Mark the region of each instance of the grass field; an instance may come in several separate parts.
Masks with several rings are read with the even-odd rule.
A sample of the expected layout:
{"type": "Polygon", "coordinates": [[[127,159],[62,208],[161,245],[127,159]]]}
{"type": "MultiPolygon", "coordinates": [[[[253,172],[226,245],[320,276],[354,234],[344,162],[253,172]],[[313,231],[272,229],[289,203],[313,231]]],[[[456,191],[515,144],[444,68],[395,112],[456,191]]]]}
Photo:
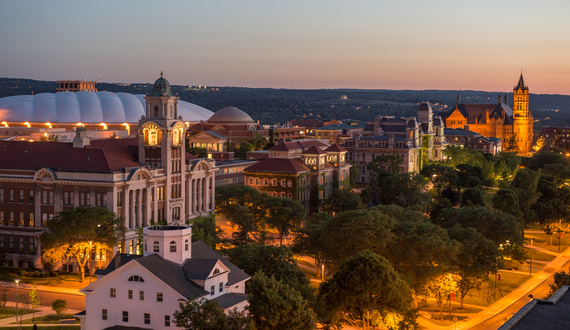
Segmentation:
{"type": "MultiPolygon", "coordinates": [[[[16,316],[16,308],[11,307],[7,307],[5,308],[0,308],[0,319],[2,319],[16,316]]],[[[29,309],[18,308],[18,314],[21,315],[28,314],[33,312],[33,310],[29,309]]]]}
{"type": "MultiPolygon", "coordinates": [[[[41,324],[59,324],[60,319],[70,319],[74,318],[72,314],[51,314],[49,315],[35,317],[35,322],[41,324]]],[[[31,317],[30,319],[26,319],[21,321],[21,324],[33,324],[34,321],[31,317]]],[[[77,318],[75,323],[79,324],[79,320],[77,318]]]]}

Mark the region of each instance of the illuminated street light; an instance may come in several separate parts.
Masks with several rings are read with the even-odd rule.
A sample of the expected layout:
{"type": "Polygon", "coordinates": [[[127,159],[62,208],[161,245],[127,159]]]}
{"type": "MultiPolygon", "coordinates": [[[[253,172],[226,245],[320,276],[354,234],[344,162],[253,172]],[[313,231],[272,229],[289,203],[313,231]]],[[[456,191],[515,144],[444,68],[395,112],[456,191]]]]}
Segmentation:
{"type": "Polygon", "coordinates": [[[18,329],[20,329],[20,326],[18,318],[18,310],[19,294],[18,290],[20,279],[16,279],[15,281],[17,285],[17,289],[16,304],[16,322],[18,326],[18,329]]]}

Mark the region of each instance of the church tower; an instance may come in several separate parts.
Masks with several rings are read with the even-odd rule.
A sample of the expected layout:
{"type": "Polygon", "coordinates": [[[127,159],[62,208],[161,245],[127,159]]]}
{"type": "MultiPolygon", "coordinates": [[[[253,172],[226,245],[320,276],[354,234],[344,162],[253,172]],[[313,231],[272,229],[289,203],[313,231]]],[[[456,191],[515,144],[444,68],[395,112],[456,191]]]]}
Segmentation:
{"type": "Polygon", "coordinates": [[[513,132],[517,138],[518,154],[525,154],[529,153],[532,142],[533,126],[533,119],[529,109],[529,88],[525,85],[523,76],[521,71],[521,74],[518,83],[513,90],[513,132]]]}
{"type": "Polygon", "coordinates": [[[156,198],[162,206],[158,215],[160,219],[165,220],[169,223],[179,221],[185,214],[183,198],[184,194],[183,187],[185,159],[185,126],[182,120],[178,115],[178,96],[173,94],[170,85],[161,72],[161,76],[154,84],[152,94],[145,96],[146,104],[145,114],[139,121],[139,163],[152,169],[163,169],[166,177],[163,187],[152,193],[151,198],[156,198]]]}

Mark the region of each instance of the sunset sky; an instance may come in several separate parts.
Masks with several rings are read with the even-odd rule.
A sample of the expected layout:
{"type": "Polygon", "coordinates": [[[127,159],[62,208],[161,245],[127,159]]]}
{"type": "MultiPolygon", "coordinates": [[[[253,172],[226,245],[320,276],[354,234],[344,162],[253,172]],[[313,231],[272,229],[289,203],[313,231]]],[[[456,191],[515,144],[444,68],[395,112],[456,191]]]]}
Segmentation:
{"type": "Polygon", "coordinates": [[[462,90],[511,91],[522,69],[531,93],[570,94],[570,0],[518,1],[409,0],[395,1],[368,0],[364,1],[308,0],[272,1],[225,0],[219,1],[3,1],[0,13],[0,77],[29,78],[44,80],[69,79],[101,80],[105,82],[154,82],[162,70],[171,84],[287,88],[447,89],[462,90]]]}

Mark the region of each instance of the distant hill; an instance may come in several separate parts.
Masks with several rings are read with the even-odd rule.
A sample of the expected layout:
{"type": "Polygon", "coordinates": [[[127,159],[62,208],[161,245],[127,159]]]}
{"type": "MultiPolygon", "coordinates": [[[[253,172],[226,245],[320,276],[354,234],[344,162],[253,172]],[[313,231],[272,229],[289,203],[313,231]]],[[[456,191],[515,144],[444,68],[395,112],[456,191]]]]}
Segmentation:
{"type": "MultiPolygon", "coordinates": [[[[309,118],[320,119],[348,119],[364,121],[370,121],[377,115],[393,115],[399,117],[407,117],[416,115],[418,104],[423,101],[429,101],[437,112],[444,116],[455,106],[457,94],[459,93],[463,103],[497,103],[499,92],[440,90],[372,90],[350,89],[327,89],[311,90],[207,86],[202,88],[192,88],[188,86],[173,85],[173,93],[178,93],[181,99],[215,111],[227,106],[238,107],[263,124],[283,123],[291,119],[309,118]]],[[[535,129],[545,126],[570,126],[570,95],[530,94],[530,106],[535,118],[535,129]]],[[[29,79],[0,78],[0,97],[15,95],[26,95],[42,93],[54,93],[57,86],[55,81],[41,81],[29,79]]],[[[99,91],[124,92],[138,94],[152,91],[152,84],[144,83],[118,84],[100,83],[95,86],[99,91]]],[[[512,104],[512,92],[507,94],[512,104]]]]}

